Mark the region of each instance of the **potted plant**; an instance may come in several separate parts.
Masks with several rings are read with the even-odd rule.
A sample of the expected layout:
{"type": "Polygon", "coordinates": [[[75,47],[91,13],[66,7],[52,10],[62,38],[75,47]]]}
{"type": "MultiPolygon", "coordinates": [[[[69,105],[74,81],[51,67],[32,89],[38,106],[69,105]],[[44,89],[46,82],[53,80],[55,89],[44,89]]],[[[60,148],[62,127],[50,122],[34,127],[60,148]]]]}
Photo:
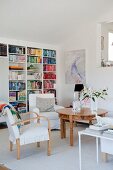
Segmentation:
{"type": "Polygon", "coordinates": [[[90,104],[92,112],[93,110],[97,111],[98,100],[99,98],[104,99],[105,99],[105,96],[108,95],[107,90],[108,89],[101,89],[97,90],[85,87],[84,88],[81,93],[80,100],[90,100],[90,104]]]}

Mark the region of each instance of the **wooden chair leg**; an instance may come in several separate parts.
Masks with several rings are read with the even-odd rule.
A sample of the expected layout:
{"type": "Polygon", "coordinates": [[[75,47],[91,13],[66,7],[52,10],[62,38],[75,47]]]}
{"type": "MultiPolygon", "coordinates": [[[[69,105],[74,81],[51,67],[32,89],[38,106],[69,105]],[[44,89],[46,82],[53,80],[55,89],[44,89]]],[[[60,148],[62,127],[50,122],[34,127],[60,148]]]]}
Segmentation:
{"type": "Polygon", "coordinates": [[[102,153],[102,159],[105,163],[107,160],[107,158],[108,154],[106,153],[102,153]]]}
{"type": "Polygon", "coordinates": [[[40,147],[40,142],[37,142],[37,147],[40,147]]]}
{"type": "Polygon", "coordinates": [[[18,139],[16,140],[17,150],[17,158],[19,161],[20,157],[20,140],[18,139]]]}
{"type": "Polygon", "coordinates": [[[52,155],[51,154],[51,147],[50,140],[48,140],[48,156],[52,155]]]}
{"type": "Polygon", "coordinates": [[[14,150],[13,149],[13,144],[10,140],[10,151],[14,150]]]}

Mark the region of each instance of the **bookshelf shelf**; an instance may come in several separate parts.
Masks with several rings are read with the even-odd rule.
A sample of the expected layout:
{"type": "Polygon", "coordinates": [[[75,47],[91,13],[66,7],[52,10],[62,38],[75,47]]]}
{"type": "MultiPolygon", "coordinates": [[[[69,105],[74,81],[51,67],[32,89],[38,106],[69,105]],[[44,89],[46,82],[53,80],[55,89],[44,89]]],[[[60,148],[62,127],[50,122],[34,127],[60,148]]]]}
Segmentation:
{"type": "Polygon", "coordinates": [[[43,81],[50,80],[57,80],[55,79],[43,79],[43,81]]]}
{"type": "Polygon", "coordinates": [[[57,65],[55,64],[43,63],[43,65],[57,65]]]}
{"type": "Polygon", "coordinates": [[[18,80],[14,79],[16,80],[12,79],[9,79],[9,81],[21,81],[25,82],[25,80],[18,80]]]}
{"type": "Polygon", "coordinates": [[[27,79],[27,81],[42,81],[42,79],[27,79]]]}
{"type": "Polygon", "coordinates": [[[54,89],[56,88],[44,88],[44,90],[54,89]]]}
{"type": "Polygon", "coordinates": [[[16,100],[14,101],[9,101],[12,102],[26,102],[26,100],[16,100]]]}
{"type": "Polygon", "coordinates": [[[27,72],[36,72],[37,70],[38,69],[33,69],[31,70],[27,70],[27,72]]]}
{"type": "Polygon", "coordinates": [[[26,72],[26,70],[11,70],[11,69],[8,71],[17,72],[26,72]]]}
{"type": "Polygon", "coordinates": [[[34,91],[38,91],[43,89],[27,89],[27,91],[32,91],[33,90],[34,91]]]}
{"type": "Polygon", "coordinates": [[[10,53],[10,55],[16,55],[25,56],[25,54],[17,53],[10,53]]]}
{"type": "Polygon", "coordinates": [[[48,56],[44,56],[44,58],[50,58],[55,59],[55,57],[48,56]]]}
{"type": "Polygon", "coordinates": [[[27,62],[30,64],[35,64],[33,65],[37,64],[35,65],[41,64],[43,63],[37,63],[27,62]]]}
{"type": "Polygon", "coordinates": [[[9,61],[9,63],[20,64],[25,64],[25,62],[19,62],[9,61]]]}
{"type": "Polygon", "coordinates": [[[43,73],[47,73],[45,72],[49,73],[47,72],[53,72],[54,73],[55,72],[56,74],[56,71],[43,71],[43,73]]]}

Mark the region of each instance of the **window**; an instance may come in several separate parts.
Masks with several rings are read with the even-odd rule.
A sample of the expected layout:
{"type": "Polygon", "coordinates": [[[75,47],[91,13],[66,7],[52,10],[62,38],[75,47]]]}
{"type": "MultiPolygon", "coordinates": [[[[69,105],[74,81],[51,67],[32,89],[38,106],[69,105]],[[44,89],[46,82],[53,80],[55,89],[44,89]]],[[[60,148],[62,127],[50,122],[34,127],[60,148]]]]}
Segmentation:
{"type": "Polygon", "coordinates": [[[111,32],[109,32],[108,35],[108,61],[113,61],[113,33],[111,32]]]}

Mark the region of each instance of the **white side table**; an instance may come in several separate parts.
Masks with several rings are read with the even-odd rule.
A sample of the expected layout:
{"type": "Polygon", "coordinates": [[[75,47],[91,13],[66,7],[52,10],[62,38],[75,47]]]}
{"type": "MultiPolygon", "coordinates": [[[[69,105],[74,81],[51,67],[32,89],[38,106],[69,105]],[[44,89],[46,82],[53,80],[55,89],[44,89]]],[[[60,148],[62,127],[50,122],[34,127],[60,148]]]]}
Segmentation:
{"type": "Polygon", "coordinates": [[[79,169],[82,170],[81,163],[81,154],[82,156],[81,151],[81,135],[85,135],[95,137],[96,139],[96,152],[97,162],[98,164],[99,156],[98,157],[99,150],[99,146],[98,148],[99,144],[99,141],[98,143],[99,139],[105,139],[113,141],[113,138],[111,137],[105,137],[105,136],[101,134],[102,135],[97,135],[96,133],[92,133],[88,132],[85,130],[81,131],[78,132],[79,138],[79,169]]]}

